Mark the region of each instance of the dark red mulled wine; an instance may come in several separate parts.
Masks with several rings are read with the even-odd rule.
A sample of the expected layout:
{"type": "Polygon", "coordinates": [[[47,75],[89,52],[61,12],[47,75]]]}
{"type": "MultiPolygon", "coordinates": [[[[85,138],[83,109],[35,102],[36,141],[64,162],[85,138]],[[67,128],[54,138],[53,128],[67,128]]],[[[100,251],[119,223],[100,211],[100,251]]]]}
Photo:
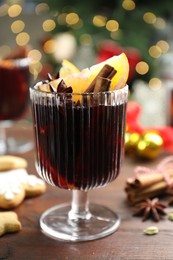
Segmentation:
{"type": "Polygon", "coordinates": [[[11,120],[16,119],[22,115],[26,108],[28,104],[29,82],[29,70],[28,63],[27,59],[20,59],[18,60],[5,60],[0,63],[0,120],[11,120]]]}
{"type": "Polygon", "coordinates": [[[31,97],[37,156],[37,168],[38,172],[47,182],[64,189],[74,189],[87,190],[102,186],[114,180],[118,175],[123,154],[124,142],[125,120],[126,101],[121,102],[121,104],[111,105],[95,105],[87,107],[83,106],[74,106],[66,101],[62,94],[62,102],[59,102],[58,96],[52,95],[40,94],[43,97],[38,97],[40,92],[31,88],[31,97]]]}

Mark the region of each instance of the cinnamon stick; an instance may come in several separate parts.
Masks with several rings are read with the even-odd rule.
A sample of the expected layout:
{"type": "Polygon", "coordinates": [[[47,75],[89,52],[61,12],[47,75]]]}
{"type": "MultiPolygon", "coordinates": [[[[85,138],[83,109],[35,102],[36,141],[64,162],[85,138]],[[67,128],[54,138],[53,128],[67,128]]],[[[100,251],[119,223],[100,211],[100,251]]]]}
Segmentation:
{"type": "MultiPolygon", "coordinates": [[[[162,180],[145,187],[138,187],[132,186],[127,183],[127,187],[126,185],[125,190],[126,191],[129,202],[133,205],[147,198],[155,197],[156,196],[161,195],[167,192],[168,186],[168,185],[165,180],[162,180]]],[[[171,178],[170,176],[170,181],[172,181],[173,183],[173,175],[171,178]]]]}
{"type": "MultiPolygon", "coordinates": [[[[110,79],[99,76],[98,75],[95,79],[95,84],[92,92],[95,94],[104,92],[109,90],[109,88],[111,81],[110,79]]],[[[90,106],[98,103],[99,97],[98,95],[93,95],[89,96],[85,95],[87,96],[83,96],[83,104],[86,104],[88,106],[90,103],[90,106]]]]}
{"type": "Polygon", "coordinates": [[[97,80],[99,76],[100,77],[103,78],[112,79],[112,77],[116,74],[116,70],[111,66],[107,64],[105,64],[98,74],[94,79],[89,86],[85,91],[85,92],[90,93],[90,92],[94,92],[94,88],[97,80]]]}
{"type": "Polygon", "coordinates": [[[105,78],[98,76],[96,79],[96,84],[95,82],[94,90],[93,92],[95,93],[104,92],[109,90],[109,88],[111,81],[109,78],[105,78]]]}
{"type": "MultiPolygon", "coordinates": [[[[141,188],[149,186],[156,183],[164,180],[164,177],[162,173],[156,172],[155,173],[147,174],[143,174],[137,177],[132,179],[132,178],[127,179],[127,181],[128,185],[132,186],[134,188],[141,188]]],[[[168,171],[167,173],[168,177],[173,177],[173,171],[168,171]]]]}

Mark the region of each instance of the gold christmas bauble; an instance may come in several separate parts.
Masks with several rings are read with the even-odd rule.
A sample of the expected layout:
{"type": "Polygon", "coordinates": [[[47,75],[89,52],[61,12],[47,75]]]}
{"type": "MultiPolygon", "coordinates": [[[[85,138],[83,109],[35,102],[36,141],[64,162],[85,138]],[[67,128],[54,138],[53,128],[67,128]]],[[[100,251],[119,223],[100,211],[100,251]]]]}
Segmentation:
{"type": "Polygon", "coordinates": [[[130,133],[132,132],[126,132],[125,137],[125,152],[128,154],[132,154],[130,155],[136,154],[137,145],[140,139],[140,134],[134,132],[130,133]]]}
{"type": "Polygon", "coordinates": [[[149,159],[153,159],[160,155],[163,149],[163,140],[161,136],[157,133],[155,132],[149,131],[143,134],[142,134],[138,142],[137,147],[137,155],[143,158],[149,159]]]}

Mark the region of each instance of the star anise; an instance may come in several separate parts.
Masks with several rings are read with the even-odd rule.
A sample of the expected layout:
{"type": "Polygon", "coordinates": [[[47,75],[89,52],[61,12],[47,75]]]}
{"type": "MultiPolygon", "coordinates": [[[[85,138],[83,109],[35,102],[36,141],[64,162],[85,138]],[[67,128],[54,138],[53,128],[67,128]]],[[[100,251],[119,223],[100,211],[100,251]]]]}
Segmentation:
{"type": "Polygon", "coordinates": [[[59,72],[56,76],[52,76],[49,72],[47,75],[47,80],[43,80],[41,85],[38,86],[38,89],[46,92],[59,93],[65,93],[69,94],[73,92],[73,90],[71,86],[67,87],[67,86],[63,79],[59,81],[57,87],[56,87],[52,84],[52,80],[53,81],[57,79],[59,79],[59,72]]]}
{"type": "Polygon", "coordinates": [[[47,75],[47,79],[49,82],[55,80],[59,78],[59,72],[54,76],[52,76],[49,72],[47,75]]]}
{"type": "Polygon", "coordinates": [[[146,200],[136,205],[136,211],[135,209],[134,216],[144,215],[142,220],[144,221],[149,218],[151,218],[155,221],[157,222],[161,219],[161,215],[166,215],[165,209],[166,207],[167,206],[162,203],[160,203],[158,198],[155,198],[151,200],[148,197],[146,200]]]}

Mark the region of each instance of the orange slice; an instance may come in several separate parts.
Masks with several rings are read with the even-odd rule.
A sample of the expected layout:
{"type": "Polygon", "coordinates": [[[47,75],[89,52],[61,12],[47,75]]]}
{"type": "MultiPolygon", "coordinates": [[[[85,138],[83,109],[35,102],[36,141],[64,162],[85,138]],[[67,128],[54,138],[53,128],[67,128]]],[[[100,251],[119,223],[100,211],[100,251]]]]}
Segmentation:
{"type": "Polygon", "coordinates": [[[98,64],[94,65],[91,67],[90,68],[91,74],[91,78],[94,79],[100,71],[105,64],[107,64],[113,67],[117,72],[111,81],[110,90],[119,89],[124,87],[127,81],[129,73],[129,65],[128,60],[124,52],[121,54],[117,56],[114,56],[110,58],[105,61],[98,64]]]}
{"type": "Polygon", "coordinates": [[[89,70],[87,68],[86,70],[81,72],[77,74],[73,74],[68,76],[68,77],[63,78],[63,79],[65,82],[67,86],[71,86],[73,89],[73,93],[83,93],[89,85],[90,84],[92,79],[91,78],[91,74],[89,70]]]}
{"type": "Polygon", "coordinates": [[[91,82],[91,78],[90,76],[91,74],[89,70],[87,68],[86,70],[81,72],[72,74],[62,78],[62,77],[59,78],[50,82],[50,84],[56,88],[62,79],[64,79],[63,80],[67,86],[68,87],[70,87],[70,85],[73,89],[73,93],[83,93],[90,83],[91,82]]]}
{"type": "Polygon", "coordinates": [[[77,93],[81,92],[85,92],[85,91],[93,80],[98,74],[105,64],[107,64],[111,66],[117,71],[114,77],[112,78],[110,88],[109,90],[119,89],[124,87],[127,81],[129,73],[129,63],[125,53],[123,53],[117,56],[114,56],[110,58],[105,61],[98,64],[91,66],[88,70],[88,68],[82,70],[81,72],[69,74],[69,75],[63,78],[67,86],[71,86],[73,88],[73,92],[77,93]]]}
{"type": "Polygon", "coordinates": [[[67,60],[63,60],[61,70],[60,68],[59,74],[60,72],[60,77],[63,78],[72,74],[75,74],[80,72],[79,70],[74,64],[67,60]]]}
{"type": "Polygon", "coordinates": [[[117,72],[113,78],[112,77],[110,88],[109,90],[119,89],[124,87],[127,81],[129,72],[129,65],[128,60],[125,54],[123,53],[117,56],[114,56],[101,63],[92,66],[92,67],[84,69],[80,72],[77,67],[70,62],[66,60],[63,61],[62,66],[60,70],[60,78],[51,82],[52,85],[56,88],[61,80],[63,79],[67,86],[68,87],[72,86],[73,90],[73,93],[81,93],[85,92],[85,91],[93,80],[98,74],[105,64],[107,64],[113,67],[117,72]]]}
{"type": "Polygon", "coordinates": [[[105,64],[107,64],[113,67],[117,72],[111,81],[110,90],[119,89],[124,87],[127,81],[129,73],[129,63],[125,53],[123,53],[117,56],[114,56],[101,63],[94,65],[88,69],[88,68],[82,70],[81,72],[77,73],[73,73],[63,78],[67,86],[71,86],[73,88],[73,92],[78,93],[85,92],[85,91],[93,80],[98,74],[105,64]]]}

